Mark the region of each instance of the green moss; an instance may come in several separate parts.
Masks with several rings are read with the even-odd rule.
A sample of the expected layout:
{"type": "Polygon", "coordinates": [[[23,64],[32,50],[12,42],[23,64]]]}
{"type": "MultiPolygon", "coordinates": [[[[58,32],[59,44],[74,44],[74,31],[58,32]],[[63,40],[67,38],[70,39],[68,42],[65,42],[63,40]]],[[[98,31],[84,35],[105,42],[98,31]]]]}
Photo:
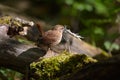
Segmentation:
{"type": "Polygon", "coordinates": [[[102,53],[101,54],[106,57],[110,57],[111,55],[103,50],[102,49],[102,53]]]}
{"type": "Polygon", "coordinates": [[[30,27],[34,25],[34,22],[25,20],[18,17],[8,16],[1,16],[0,19],[0,25],[7,25],[14,28],[14,25],[16,27],[20,27],[29,26],[30,27]]]}
{"type": "MultiPolygon", "coordinates": [[[[12,17],[12,16],[2,16],[2,17],[0,17],[0,25],[6,25],[10,27],[15,28],[17,29],[18,27],[24,27],[25,26],[25,22],[28,22],[24,20],[22,18],[21,21],[19,21],[15,19],[16,17],[12,17]],[[23,21],[22,20],[23,20],[23,21]],[[11,25],[12,24],[12,25],[11,25]]],[[[15,35],[14,37],[15,37],[16,40],[18,40],[19,42],[21,42],[21,43],[25,43],[25,44],[35,44],[34,42],[27,40],[25,37],[25,36],[21,36],[21,35],[15,35]]],[[[26,23],[26,25],[28,24],[26,23]]],[[[14,34],[14,31],[13,31],[14,34]]],[[[29,21],[28,21],[29,22],[29,21]]]]}
{"type": "Polygon", "coordinates": [[[39,74],[40,78],[39,80],[52,80],[56,79],[54,80],[59,80],[59,77],[66,75],[70,75],[69,74],[74,72],[78,69],[80,69],[85,65],[89,63],[97,62],[96,61],[96,60],[83,54],[79,55],[81,54],[72,54],[65,52],[63,52],[63,53],[57,56],[49,58],[45,58],[37,62],[33,62],[30,66],[33,72],[34,71],[38,76],[39,74]]]}
{"type": "Polygon", "coordinates": [[[9,16],[3,16],[5,17],[0,17],[0,24],[5,24],[3,25],[10,24],[11,17],[9,16]]]}
{"type": "MultiPolygon", "coordinates": [[[[8,16],[3,16],[1,17],[0,18],[0,25],[7,25],[11,27],[15,27],[13,26],[18,27],[23,27],[23,24],[26,24],[24,23],[23,22],[16,19],[16,17],[8,16]],[[11,24],[12,24],[12,25],[11,26],[11,24]]],[[[22,18],[21,20],[23,20],[22,18]]]]}
{"type": "Polygon", "coordinates": [[[0,24],[3,25],[11,25],[11,23],[15,26],[21,26],[23,25],[19,22],[15,20],[11,20],[14,18],[10,16],[2,16],[4,17],[0,17],[0,24]]]}
{"type": "Polygon", "coordinates": [[[107,59],[111,57],[112,57],[112,55],[108,53],[103,50],[100,51],[102,51],[101,54],[95,56],[94,58],[100,61],[103,60],[107,59]]]}

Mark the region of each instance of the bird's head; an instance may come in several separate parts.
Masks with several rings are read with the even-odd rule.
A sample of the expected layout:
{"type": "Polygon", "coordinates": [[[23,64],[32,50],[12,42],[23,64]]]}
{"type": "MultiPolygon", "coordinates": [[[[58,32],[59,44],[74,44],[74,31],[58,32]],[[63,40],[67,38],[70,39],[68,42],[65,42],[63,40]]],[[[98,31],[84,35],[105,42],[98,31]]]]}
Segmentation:
{"type": "Polygon", "coordinates": [[[54,26],[53,30],[57,30],[63,32],[65,28],[64,27],[63,25],[55,25],[55,28],[54,26]]]}

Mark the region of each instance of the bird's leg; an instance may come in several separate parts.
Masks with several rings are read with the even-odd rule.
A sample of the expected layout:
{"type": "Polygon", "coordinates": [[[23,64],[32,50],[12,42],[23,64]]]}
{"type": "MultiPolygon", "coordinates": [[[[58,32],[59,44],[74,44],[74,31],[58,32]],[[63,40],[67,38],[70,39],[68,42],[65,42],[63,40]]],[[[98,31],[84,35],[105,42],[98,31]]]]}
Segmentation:
{"type": "Polygon", "coordinates": [[[68,51],[68,42],[66,40],[65,47],[65,51],[68,51]]]}
{"type": "Polygon", "coordinates": [[[50,51],[51,50],[51,46],[49,45],[47,45],[47,51],[50,51]]]}
{"type": "Polygon", "coordinates": [[[71,54],[71,49],[72,41],[73,41],[71,37],[69,40],[66,40],[66,47],[69,53],[70,52],[71,54]]]}
{"type": "Polygon", "coordinates": [[[71,42],[67,41],[66,46],[66,50],[69,52],[71,52],[70,43],[71,42]]]}
{"type": "Polygon", "coordinates": [[[51,48],[51,45],[48,49],[48,50],[52,55],[54,50],[51,48]]]}
{"type": "Polygon", "coordinates": [[[71,37],[69,40],[69,49],[68,47],[70,54],[71,52],[71,46],[73,42],[73,39],[71,37]]]}
{"type": "Polygon", "coordinates": [[[44,56],[45,58],[53,56],[54,54],[53,49],[52,51],[50,47],[48,47],[46,55],[44,56]]]}
{"type": "Polygon", "coordinates": [[[71,53],[71,50],[72,40],[73,42],[72,38],[68,38],[68,40],[64,35],[63,37],[66,42],[65,45],[65,50],[66,50],[71,53]]]}
{"type": "Polygon", "coordinates": [[[51,48],[48,48],[47,51],[51,51],[51,48]]]}

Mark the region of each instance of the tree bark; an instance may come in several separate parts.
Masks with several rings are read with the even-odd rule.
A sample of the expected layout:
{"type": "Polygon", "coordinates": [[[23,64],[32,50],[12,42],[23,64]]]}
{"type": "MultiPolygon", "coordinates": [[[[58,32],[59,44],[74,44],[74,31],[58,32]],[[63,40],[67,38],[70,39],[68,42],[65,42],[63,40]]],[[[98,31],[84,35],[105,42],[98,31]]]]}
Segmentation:
{"type": "Polygon", "coordinates": [[[119,80],[120,78],[119,76],[120,72],[119,68],[120,66],[120,55],[117,55],[113,57],[103,61],[92,64],[89,65],[84,67],[82,70],[78,70],[78,71],[72,74],[71,74],[67,77],[61,78],[61,80],[119,80]]]}
{"type": "MultiPolygon", "coordinates": [[[[59,44],[60,45],[54,46],[52,49],[52,51],[53,52],[44,50],[42,47],[38,47],[33,44],[28,44],[22,43],[17,40],[14,38],[10,38],[8,34],[7,36],[8,26],[4,25],[0,25],[0,66],[3,67],[15,70],[24,74],[26,74],[27,67],[28,69],[30,64],[31,63],[41,58],[41,57],[45,57],[46,54],[49,54],[50,56],[54,56],[60,53],[65,50],[66,50],[66,46],[64,46],[68,43],[63,41],[59,44]],[[50,53],[54,53],[52,54],[50,53]]],[[[102,53],[102,50],[98,48],[92,46],[83,41],[76,38],[68,33],[62,33],[64,34],[68,37],[68,41],[69,39],[73,42],[69,45],[71,49],[71,51],[69,52],[80,54],[84,54],[88,55],[92,57],[102,53]]],[[[36,44],[39,37],[39,32],[36,26],[34,25],[33,27],[29,27],[29,29],[27,33],[27,36],[23,36],[25,37],[29,40],[35,42],[36,44]]],[[[29,73],[33,76],[34,76],[36,75],[29,73]]]]}
{"type": "Polygon", "coordinates": [[[0,26],[0,66],[16,70],[22,73],[25,73],[25,69],[27,65],[28,67],[30,63],[40,58],[41,57],[43,57],[45,55],[46,51],[45,51],[40,48],[30,44],[26,44],[18,42],[18,41],[13,38],[9,38],[9,37],[6,32],[7,26],[0,26]]]}
{"type": "Polygon", "coordinates": [[[30,45],[28,45],[22,44],[13,40],[8,40],[7,43],[5,42],[0,43],[0,51],[1,49],[0,54],[0,64],[1,66],[13,69],[23,73],[27,65],[28,67],[30,63],[34,61],[35,61],[41,57],[42,57],[44,56],[46,52],[43,50],[37,47],[30,45]]]}

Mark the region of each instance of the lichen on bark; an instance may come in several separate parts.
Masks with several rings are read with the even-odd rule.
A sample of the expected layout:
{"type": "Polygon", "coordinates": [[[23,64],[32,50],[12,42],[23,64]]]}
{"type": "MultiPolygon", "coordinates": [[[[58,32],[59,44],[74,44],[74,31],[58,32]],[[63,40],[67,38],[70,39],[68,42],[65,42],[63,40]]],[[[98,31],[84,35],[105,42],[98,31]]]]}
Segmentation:
{"type": "Polygon", "coordinates": [[[12,25],[22,27],[27,26],[34,26],[34,22],[32,21],[25,20],[18,17],[8,16],[1,16],[0,19],[0,25],[9,25],[9,27],[12,23],[12,25]],[[24,25],[25,26],[23,26],[23,25],[24,25]]]}
{"type": "Polygon", "coordinates": [[[40,76],[39,79],[40,80],[52,80],[56,79],[54,80],[58,79],[59,80],[59,78],[63,76],[67,76],[72,73],[78,70],[78,69],[82,69],[84,66],[88,64],[97,62],[98,61],[90,57],[85,55],[86,54],[72,54],[65,52],[64,52],[62,53],[57,56],[52,57],[48,58],[44,58],[37,62],[35,62],[31,63],[30,67],[33,72],[39,76],[40,76]]]}
{"type": "Polygon", "coordinates": [[[11,16],[2,16],[4,17],[0,17],[0,24],[3,25],[9,25],[10,27],[11,23],[15,23],[13,24],[17,26],[22,26],[20,25],[22,24],[16,21],[12,21],[13,17],[11,16]]]}

